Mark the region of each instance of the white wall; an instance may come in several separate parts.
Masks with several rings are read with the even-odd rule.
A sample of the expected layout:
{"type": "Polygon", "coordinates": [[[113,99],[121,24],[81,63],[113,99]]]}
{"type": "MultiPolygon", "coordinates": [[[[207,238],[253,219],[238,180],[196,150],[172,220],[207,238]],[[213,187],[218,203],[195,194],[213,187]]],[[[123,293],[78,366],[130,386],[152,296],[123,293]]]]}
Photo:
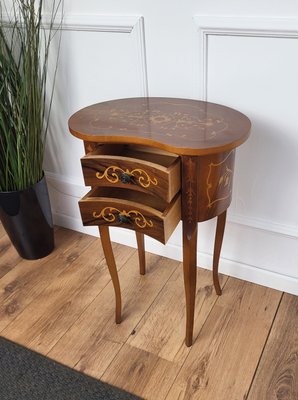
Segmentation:
{"type": "MultiPolygon", "coordinates": [[[[79,160],[83,153],[82,143],[67,132],[67,119],[71,114],[86,105],[109,99],[147,95],[194,98],[217,102],[236,108],[248,115],[253,125],[251,139],[237,150],[236,171],[233,199],[229,214],[220,267],[222,272],[268,286],[298,294],[298,171],[297,164],[298,152],[298,3],[290,0],[282,2],[275,0],[242,2],[236,1],[180,1],[166,0],[162,2],[139,0],[80,1],[68,0],[66,4],[60,60],[45,166],[56,224],[97,234],[96,229],[85,229],[81,225],[77,202],[85,192],[79,160]]],[[[199,225],[198,259],[199,265],[210,268],[214,230],[214,220],[199,225]]],[[[181,260],[181,229],[179,225],[166,247],[149,238],[147,242],[147,250],[181,260]]],[[[133,232],[114,228],[112,235],[115,242],[135,245],[133,232]]]]}

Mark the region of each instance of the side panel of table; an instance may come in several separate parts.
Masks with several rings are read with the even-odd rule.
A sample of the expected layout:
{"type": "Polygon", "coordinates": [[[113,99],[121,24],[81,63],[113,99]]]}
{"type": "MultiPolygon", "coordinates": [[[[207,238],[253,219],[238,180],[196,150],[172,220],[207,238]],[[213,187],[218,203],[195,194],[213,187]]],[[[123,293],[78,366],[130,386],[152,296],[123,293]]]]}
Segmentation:
{"type": "Polygon", "coordinates": [[[231,151],[207,156],[181,156],[182,164],[182,206],[183,240],[183,260],[184,280],[186,304],[186,331],[185,342],[187,346],[191,346],[193,339],[194,310],[195,304],[197,269],[197,243],[198,223],[212,218],[217,216],[217,224],[215,238],[213,262],[213,281],[217,295],[221,295],[221,289],[218,277],[218,268],[225,227],[226,217],[226,211],[231,202],[232,196],[232,188],[235,154],[235,150],[231,151]]]}

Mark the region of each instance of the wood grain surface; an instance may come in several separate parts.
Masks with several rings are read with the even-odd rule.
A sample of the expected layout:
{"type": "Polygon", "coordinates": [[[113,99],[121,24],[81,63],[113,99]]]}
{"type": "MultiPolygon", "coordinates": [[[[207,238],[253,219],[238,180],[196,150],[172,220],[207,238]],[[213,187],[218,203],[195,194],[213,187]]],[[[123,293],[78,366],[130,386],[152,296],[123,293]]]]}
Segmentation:
{"type": "Polygon", "coordinates": [[[287,400],[298,399],[298,297],[287,294],[284,294],[279,310],[275,320],[265,349],[260,362],[248,399],[249,400],[269,399],[276,400],[287,400]]]}
{"type": "Polygon", "coordinates": [[[116,226],[137,231],[152,237],[165,244],[172,233],[180,221],[181,217],[181,197],[178,193],[170,204],[155,197],[144,193],[121,188],[108,188],[98,187],[93,189],[84,197],[79,202],[81,217],[84,225],[91,225],[111,227],[116,226]]]}
{"type": "Polygon", "coordinates": [[[257,366],[260,355],[265,344],[268,332],[280,300],[281,292],[276,291],[246,282],[229,278],[224,291],[224,295],[219,297],[206,322],[198,338],[192,347],[192,351],[182,367],[167,397],[168,400],[181,399],[202,399],[206,400],[217,399],[227,399],[236,400],[244,398],[249,388],[253,374],[257,366]]]}
{"type": "Polygon", "coordinates": [[[128,188],[135,190],[139,190],[162,198],[169,203],[180,189],[180,162],[179,157],[172,155],[162,155],[147,151],[132,150],[127,146],[123,146],[121,153],[116,155],[114,154],[120,152],[110,148],[110,153],[102,154],[96,154],[100,151],[94,151],[81,158],[82,169],[86,186],[106,186],[128,188]]]}
{"type": "MultiPolygon", "coordinates": [[[[212,272],[199,268],[197,278],[194,333],[195,343],[188,349],[184,344],[185,311],[182,263],[146,253],[146,275],[139,275],[139,262],[137,250],[119,245],[113,245],[122,290],[124,319],[121,325],[114,324],[114,293],[100,242],[96,238],[59,228],[55,232],[57,247],[54,252],[45,259],[33,261],[22,260],[0,278],[0,334],[85,373],[125,389],[149,400],[201,399],[208,400],[297,400],[298,386],[297,382],[298,352],[297,316],[298,302],[297,297],[221,275],[220,282],[224,289],[222,296],[216,296],[212,283],[212,272]]],[[[5,252],[0,252],[0,266],[5,256],[5,252]]]]}
{"type": "MultiPolygon", "coordinates": [[[[2,236],[0,230],[0,252],[1,256],[0,273],[0,278],[5,275],[17,265],[22,260],[14,248],[10,240],[5,234],[3,228],[2,232],[2,236]]],[[[2,226],[1,223],[0,226],[2,226]]]]}
{"type": "Polygon", "coordinates": [[[152,146],[180,155],[199,155],[212,154],[231,150],[243,143],[248,138],[251,125],[249,119],[243,114],[233,109],[221,105],[195,100],[172,98],[144,98],[140,97],[103,102],[84,108],[73,115],[69,120],[69,129],[73,135],[87,142],[116,143],[131,143],[152,146]]]}

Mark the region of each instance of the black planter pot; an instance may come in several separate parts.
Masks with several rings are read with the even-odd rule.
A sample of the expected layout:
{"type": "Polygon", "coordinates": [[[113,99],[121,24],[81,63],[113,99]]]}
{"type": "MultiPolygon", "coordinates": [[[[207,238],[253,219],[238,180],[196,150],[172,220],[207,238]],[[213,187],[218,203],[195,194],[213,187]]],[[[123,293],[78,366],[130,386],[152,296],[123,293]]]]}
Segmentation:
{"type": "Polygon", "coordinates": [[[28,189],[20,191],[4,192],[0,192],[0,219],[11,241],[22,258],[29,259],[38,259],[47,256],[54,249],[54,239],[53,224],[49,198],[45,176],[40,181],[28,189]]]}

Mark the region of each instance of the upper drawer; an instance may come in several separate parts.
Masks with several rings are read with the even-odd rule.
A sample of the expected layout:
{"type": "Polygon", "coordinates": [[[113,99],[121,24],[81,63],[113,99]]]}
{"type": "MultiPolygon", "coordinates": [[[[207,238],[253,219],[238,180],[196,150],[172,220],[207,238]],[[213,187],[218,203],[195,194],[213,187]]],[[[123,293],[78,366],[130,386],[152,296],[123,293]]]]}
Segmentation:
{"type": "Polygon", "coordinates": [[[169,203],[180,189],[180,158],[175,155],[161,154],[139,150],[128,147],[124,147],[118,150],[116,146],[114,151],[110,149],[109,154],[102,154],[102,150],[99,146],[99,148],[83,157],[81,160],[85,182],[86,186],[110,186],[128,188],[146,192],[161,197],[169,203]]]}

